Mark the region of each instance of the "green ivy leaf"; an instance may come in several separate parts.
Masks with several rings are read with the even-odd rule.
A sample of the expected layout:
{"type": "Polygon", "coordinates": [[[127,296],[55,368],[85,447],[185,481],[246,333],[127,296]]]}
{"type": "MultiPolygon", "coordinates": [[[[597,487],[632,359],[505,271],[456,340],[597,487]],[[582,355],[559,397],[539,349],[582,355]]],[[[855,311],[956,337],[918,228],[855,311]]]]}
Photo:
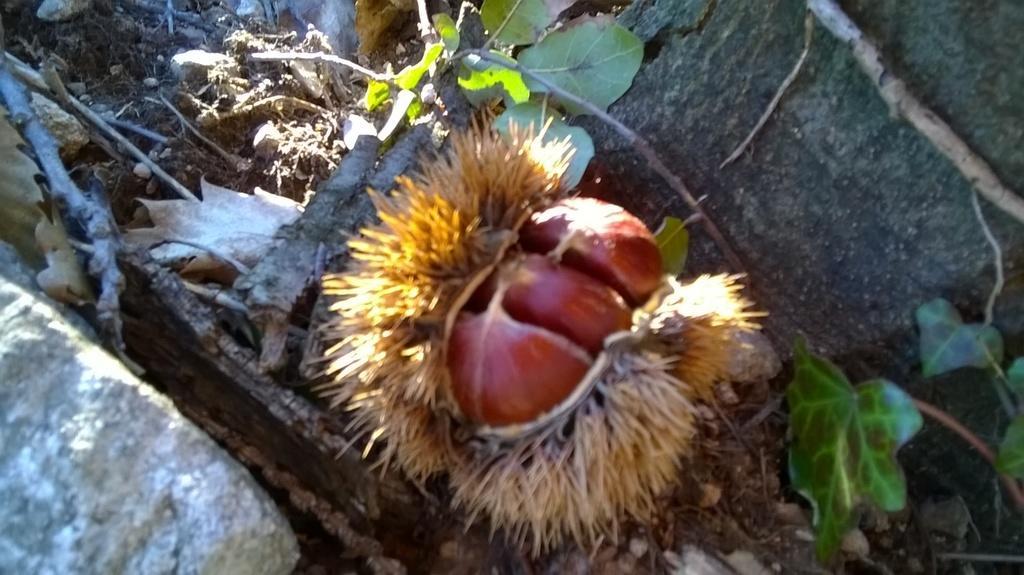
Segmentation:
{"type": "MultiPolygon", "coordinates": [[[[562,89],[592,103],[603,110],[625,93],[639,69],[643,54],[643,42],[631,32],[613,21],[601,20],[589,20],[571,28],[551,33],[536,45],[526,49],[519,56],[520,65],[562,89]]],[[[538,82],[528,79],[527,84],[533,92],[546,92],[547,88],[538,82]]],[[[586,111],[568,102],[561,102],[572,114],[582,114],[586,111]]]]}
{"type": "Polygon", "coordinates": [[[909,396],[893,383],[879,379],[868,381],[854,388],[836,365],[809,353],[802,338],[795,347],[795,376],[785,391],[791,412],[790,423],[793,441],[789,453],[789,468],[793,486],[813,504],[817,555],[824,561],[836,551],[844,534],[857,524],[858,505],[864,502],[872,503],[889,512],[903,509],[906,498],[905,480],[894,453],[922,427],[922,419],[909,396]]]}
{"type": "Polygon", "coordinates": [[[1024,357],[1016,359],[1010,366],[1006,373],[1008,384],[1011,390],[1017,395],[1021,402],[1024,402],[1024,357]]]}
{"type": "Polygon", "coordinates": [[[457,51],[460,44],[460,34],[455,22],[448,14],[442,13],[437,13],[432,16],[432,22],[441,39],[445,49],[450,55],[457,51]]]}
{"type": "Polygon", "coordinates": [[[977,324],[963,324],[961,316],[951,303],[941,298],[923,304],[917,309],[915,314],[920,333],[920,351],[923,375],[929,377],[964,367],[973,367],[984,368],[1001,362],[1003,355],[1003,343],[1001,335],[994,327],[977,324]]]}
{"type": "Polygon", "coordinates": [[[372,80],[368,80],[367,89],[363,101],[364,106],[367,111],[373,111],[380,106],[387,102],[390,98],[390,88],[387,82],[372,80]]]}
{"type": "Polygon", "coordinates": [[[547,129],[544,133],[543,140],[545,142],[569,139],[574,149],[568,170],[563,178],[563,185],[569,190],[579,184],[594,153],[593,141],[584,128],[567,125],[550,107],[545,111],[540,104],[525,102],[508,109],[495,120],[494,126],[501,135],[509,137],[511,124],[518,124],[523,132],[532,126],[535,133],[539,133],[547,124],[547,129]]]}
{"type": "Polygon", "coordinates": [[[532,44],[554,23],[560,13],[573,4],[575,0],[484,0],[480,10],[480,17],[487,32],[492,35],[501,28],[500,33],[494,37],[495,41],[512,45],[532,44]]]}
{"type": "MultiPolygon", "coordinates": [[[[468,100],[477,107],[494,98],[504,98],[507,108],[528,100],[531,94],[519,72],[502,66],[498,64],[485,61],[474,55],[470,55],[462,59],[458,82],[468,100]]],[[[495,50],[491,54],[510,62],[514,61],[495,50]]]]}
{"type": "Polygon", "coordinates": [[[655,235],[656,241],[660,252],[665,273],[676,276],[682,273],[688,253],[689,235],[682,221],[672,216],[665,218],[655,235]]]}
{"type": "Polygon", "coordinates": [[[394,79],[395,83],[399,88],[407,90],[414,90],[419,83],[422,77],[439,58],[445,46],[440,43],[433,43],[426,46],[423,55],[418,63],[406,67],[396,75],[394,79]]]}
{"type": "Polygon", "coordinates": [[[1012,421],[1000,446],[996,462],[996,468],[999,472],[1007,474],[1019,479],[1024,479],[1024,415],[1019,415],[1012,421]]]}

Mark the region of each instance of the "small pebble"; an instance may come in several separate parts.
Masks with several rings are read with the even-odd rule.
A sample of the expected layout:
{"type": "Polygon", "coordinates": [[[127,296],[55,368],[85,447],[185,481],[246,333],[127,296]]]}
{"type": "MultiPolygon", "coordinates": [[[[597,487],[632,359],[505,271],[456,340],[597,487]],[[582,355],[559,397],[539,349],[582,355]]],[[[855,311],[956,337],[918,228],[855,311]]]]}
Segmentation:
{"type": "Polygon", "coordinates": [[[789,525],[804,527],[808,526],[809,522],[807,516],[802,508],[796,503],[786,502],[788,503],[780,503],[776,505],[776,515],[782,523],[789,525]]]}
{"type": "Polygon", "coordinates": [[[841,543],[841,547],[842,551],[852,556],[860,558],[867,557],[870,553],[870,545],[864,533],[859,529],[855,529],[846,533],[843,537],[841,543]]]}
{"type": "Polygon", "coordinates": [[[720,501],[722,494],[722,490],[720,486],[710,483],[706,483],[701,486],[702,491],[700,500],[698,504],[700,508],[707,509],[715,506],[720,501]]]}
{"type": "Polygon", "coordinates": [[[440,546],[439,552],[440,556],[449,559],[455,558],[458,554],[458,546],[457,542],[453,541],[447,541],[440,546]]]}
{"type": "Polygon", "coordinates": [[[109,73],[114,76],[121,75],[124,71],[124,66],[120,64],[115,64],[109,68],[109,73]]]}
{"type": "Polygon", "coordinates": [[[630,553],[635,557],[639,558],[643,557],[647,553],[649,546],[647,541],[638,537],[630,539],[629,546],[630,553]]]}
{"type": "Polygon", "coordinates": [[[133,169],[133,174],[137,177],[144,180],[148,180],[152,175],[151,169],[143,163],[136,163],[133,169]]]}
{"type": "Polygon", "coordinates": [[[436,88],[433,83],[428,83],[423,86],[421,92],[420,97],[422,101],[425,105],[432,105],[435,103],[437,96],[436,88]]]}
{"type": "Polygon", "coordinates": [[[155,78],[151,77],[146,77],[142,82],[145,87],[150,88],[154,88],[159,85],[159,81],[155,78]]]}
{"type": "Polygon", "coordinates": [[[966,536],[971,520],[970,512],[962,498],[958,496],[942,501],[927,501],[921,505],[919,519],[921,526],[927,531],[947,535],[959,540],[966,536]]]}
{"type": "Polygon", "coordinates": [[[798,529],[794,531],[794,536],[799,540],[807,542],[814,542],[814,536],[809,530],[805,529],[798,529]]]}
{"type": "Polygon", "coordinates": [[[726,562],[740,575],[767,575],[771,572],[763,566],[752,552],[745,550],[735,550],[725,557],[726,562]]]}

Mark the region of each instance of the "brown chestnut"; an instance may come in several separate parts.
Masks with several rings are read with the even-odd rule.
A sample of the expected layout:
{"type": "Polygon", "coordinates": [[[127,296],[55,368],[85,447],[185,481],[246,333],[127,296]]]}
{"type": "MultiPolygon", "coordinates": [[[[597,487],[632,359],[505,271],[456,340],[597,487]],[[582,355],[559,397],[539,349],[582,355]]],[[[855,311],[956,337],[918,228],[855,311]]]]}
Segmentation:
{"type": "Polygon", "coordinates": [[[526,250],[539,253],[560,252],[562,263],[602,281],[615,289],[631,305],[640,305],[659,287],[663,278],[661,257],[653,235],[643,222],[619,206],[591,198],[570,198],[559,202],[547,209],[535,213],[521,230],[520,243],[526,250]]]}
{"type": "Polygon", "coordinates": [[[631,310],[614,290],[591,277],[567,267],[561,266],[544,256],[530,254],[505,269],[502,278],[506,285],[502,304],[507,313],[516,320],[545,328],[563,336],[595,355],[601,351],[605,338],[612,333],[630,329],[632,318],[631,310]]]}
{"type": "Polygon", "coordinates": [[[591,359],[583,349],[561,336],[541,328],[516,321],[506,314],[496,302],[492,302],[486,311],[480,314],[463,313],[455,324],[450,340],[447,361],[452,380],[452,392],[463,414],[471,420],[493,426],[502,426],[532,421],[553,408],[570,396],[589,368],[591,359]]]}

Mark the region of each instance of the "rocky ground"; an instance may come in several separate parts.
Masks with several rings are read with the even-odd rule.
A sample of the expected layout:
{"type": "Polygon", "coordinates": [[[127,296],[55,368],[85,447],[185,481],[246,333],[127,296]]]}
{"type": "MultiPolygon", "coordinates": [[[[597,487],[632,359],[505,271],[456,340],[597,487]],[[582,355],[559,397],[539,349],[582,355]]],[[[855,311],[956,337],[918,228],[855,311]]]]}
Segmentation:
{"type": "MultiPolygon", "coordinates": [[[[634,5],[623,17],[649,45],[644,71],[612,113],[648,137],[701,193],[745,258],[758,302],[770,312],[767,344],[785,357],[795,334],[808,334],[817,349],[842,361],[859,379],[884,374],[925,393],[927,383],[913,377],[912,309],[925,297],[944,295],[978,310],[990,257],[957,175],[907,129],[894,124],[843,50],[819,32],[806,72],[752,154],[725,171],[717,169],[723,155],[742,137],[800,50],[802,2],[772,2],[762,13],[722,0],[705,27],[679,31],[671,22],[707,19],[696,3],[681,1],[634,5]]],[[[138,148],[141,158],[93,124],[42,102],[38,108],[62,142],[62,156],[73,176],[98,178],[121,229],[171,228],[177,212],[154,201],[176,199],[174,183],[208,198],[258,190],[270,194],[243,206],[236,197],[184,243],[153,256],[187,280],[195,293],[228,309],[237,302],[222,290],[267,247],[234,242],[228,255],[196,257],[221,238],[210,230],[294,221],[351,150],[357,115],[380,128],[388,114],[365,112],[365,82],[346,70],[318,62],[252,60],[254,52],[349,52],[360,41],[353,32],[354,13],[341,1],[323,9],[294,1],[275,4],[277,15],[268,19],[261,3],[173,2],[173,10],[139,0],[86,3],[46,0],[42,7],[9,1],[3,12],[7,51],[35,70],[52,69],[70,93],[138,148]]],[[[101,483],[94,502],[79,500],[62,507],[25,499],[11,521],[35,521],[39,533],[94,520],[130,494],[147,494],[128,525],[101,525],[118,545],[78,531],[53,564],[75,570],[74,555],[81,552],[135,572],[286,572],[291,563],[304,574],[385,570],[354,556],[294,495],[250,466],[270,498],[220,449],[128,373],[89,375],[95,368],[30,356],[27,342],[0,342],[4,352],[53,366],[52,377],[7,392],[47,413],[19,445],[36,442],[68,483],[101,483]],[[85,436],[106,446],[72,468],[61,467],[85,436]],[[100,427],[86,415],[115,405],[124,427],[100,427]],[[202,531],[205,547],[189,549],[180,533],[202,531]],[[115,481],[117,459],[131,463],[124,482],[115,481]],[[81,430],[74,435],[61,423],[70,417],[81,430]]],[[[701,454],[681,473],[679,489],[666,495],[659,517],[590,553],[570,548],[538,561],[489,539],[479,527],[464,533],[460,519],[439,506],[422,542],[375,534],[387,556],[405,561],[411,572],[472,573],[487,567],[514,573],[695,573],[718,552],[739,573],[824,573],[813,558],[809,508],[787,483],[783,391],[792,373],[788,369],[718,390],[720,411],[703,413],[701,454]]],[[[843,543],[840,573],[970,573],[971,565],[937,561],[936,552],[981,549],[1010,553],[1022,540],[1020,519],[1004,518],[990,481],[974,483],[968,469],[946,473],[939,461],[955,460],[941,434],[932,429],[908,458],[912,505],[902,515],[869,514],[843,543]]],[[[607,127],[588,121],[604,169],[623,182],[617,194],[649,223],[685,210],[607,127]]],[[[972,96],[932,70],[927,51],[908,41],[903,52],[964,124],[987,126],[977,141],[997,140],[990,152],[1013,181],[1024,181],[1020,148],[1000,125],[1019,102],[986,117],[972,96]]],[[[373,70],[399,69],[423,52],[413,12],[395,2],[361,30],[376,50],[357,61],[373,70]]],[[[997,315],[1006,334],[1020,334],[1020,260],[1024,243],[1020,225],[992,213],[993,225],[1006,246],[1009,282],[997,315]]],[[[976,422],[994,410],[961,378],[940,391],[976,422]]],[[[888,3],[880,16],[861,6],[857,14],[876,22],[879,34],[900,35],[888,22],[930,19],[888,3]]],[[[0,295],[25,308],[25,326],[58,320],[11,284],[0,295]]],[[[0,484],[37,482],[29,469],[2,464],[0,484]]],[[[719,265],[711,248],[698,242],[692,258],[698,271],[719,265]]],[[[17,461],[16,444],[5,433],[0,460],[17,461]]],[[[982,86],[995,72],[962,64],[982,86]]],[[[241,341],[255,337],[244,324],[225,327],[241,341]]],[[[10,567],[32,572],[40,566],[15,556],[10,567]]],[[[943,8],[936,18],[955,29],[955,16],[943,8]]],[[[28,421],[13,410],[7,420],[28,421]]]]}

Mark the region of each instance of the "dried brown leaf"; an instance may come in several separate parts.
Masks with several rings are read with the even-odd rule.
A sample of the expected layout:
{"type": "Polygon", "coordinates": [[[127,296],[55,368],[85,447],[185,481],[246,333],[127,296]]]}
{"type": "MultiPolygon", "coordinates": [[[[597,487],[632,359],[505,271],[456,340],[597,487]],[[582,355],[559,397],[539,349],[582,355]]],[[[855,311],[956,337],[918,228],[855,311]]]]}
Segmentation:
{"type": "Polygon", "coordinates": [[[182,199],[166,200],[140,200],[148,211],[154,227],[129,230],[125,235],[125,242],[149,247],[156,261],[176,267],[185,265],[192,276],[225,277],[225,268],[237,267],[233,261],[248,266],[254,265],[273,243],[275,234],[280,227],[294,221],[301,213],[300,205],[291,200],[257,189],[254,194],[241,193],[208,183],[204,180],[201,185],[203,202],[196,202],[182,199]]]}

